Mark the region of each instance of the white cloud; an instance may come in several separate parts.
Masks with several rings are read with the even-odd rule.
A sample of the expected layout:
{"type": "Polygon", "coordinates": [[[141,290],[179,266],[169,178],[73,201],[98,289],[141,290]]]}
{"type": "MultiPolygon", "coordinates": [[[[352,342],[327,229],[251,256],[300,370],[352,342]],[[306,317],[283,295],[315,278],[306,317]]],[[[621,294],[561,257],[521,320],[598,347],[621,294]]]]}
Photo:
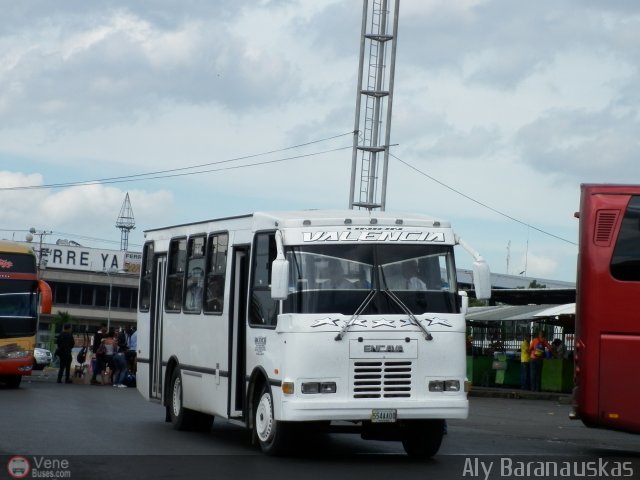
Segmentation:
{"type": "Polygon", "coordinates": [[[528,252],[528,254],[522,259],[523,271],[526,270],[525,275],[529,277],[550,278],[555,272],[558,261],[543,254],[537,254],[534,252],[528,252]]]}
{"type": "MultiPolygon", "coordinates": [[[[0,40],[0,156],[2,185],[37,185],[136,174],[218,161],[280,148],[347,132],[353,128],[362,4],[344,0],[313,2],[305,0],[210,2],[159,0],[152,5],[114,0],[103,6],[84,2],[44,3],[16,2],[5,5],[0,40]]],[[[391,140],[394,154],[447,185],[523,222],[515,222],[471,201],[391,158],[387,201],[388,209],[419,211],[447,218],[502,271],[507,241],[513,240],[513,259],[526,240],[529,223],[574,242],[578,223],[570,216],[577,209],[580,181],[639,181],[637,169],[640,96],[636,87],[640,76],[640,6],[634,1],[513,2],[508,0],[403,0],[401,4],[391,140]]],[[[117,185],[0,192],[7,226],[44,228],[119,239],[114,223],[127,189],[140,227],[132,235],[140,240],[141,229],[255,210],[347,206],[351,153],[347,150],[317,157],[238,170],[117,185]]],[[[532,237],[529,270],[569,279],[575,274],[575,246],[542,234],[532,237]]],[[[349,136],[302,150],[312,152],[351,144],[349,136]]],[[[289,152],[255,160],[288,156],[289,152]]]]}
{"type": "MultiPolygon", "coordinates": [[[[36,189],[0,191],[0,201],[4,205],[11,205],[11,208],[5,208],[3,226],[5,231],[9,230],[22,231],[33,227],[40,231],[68,232],[91,237],[95,239],[105,239],[114,242],[119,241],[120,231],[114,227],[127,192],[119,188],[101,185],[90,186],[74,187],[55,191],[51,189],[36,189]]],[[[141,243],[143,229],[162,223],[165,217],[172,214],[175,199],[169,191],[147,191],[135,189],[128,192],[130,197],[139,232],[134,233],[132,240],[141,243]]],[[[42,185],[43,178],[38,174],[27,175],[13,172],[0,172],[0,188],[23,186],[42,185]]]]}

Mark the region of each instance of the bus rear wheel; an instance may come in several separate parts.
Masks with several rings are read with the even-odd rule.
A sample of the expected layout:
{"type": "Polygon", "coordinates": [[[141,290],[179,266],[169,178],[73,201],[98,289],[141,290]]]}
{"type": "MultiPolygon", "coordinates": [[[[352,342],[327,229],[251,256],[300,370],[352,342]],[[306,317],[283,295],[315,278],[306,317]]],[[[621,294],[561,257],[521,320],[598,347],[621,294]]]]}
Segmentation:
{"type": "Polygon", "coordinates": [[[426,420],[422,421],[414,421],[407,424],[404,429],[402,436],[402,443],[406,453],[411,457],[425,459],[431,458],[437,453],[441,445],[445,429],[444,420],[426,420]]]}
{"type": "Polygon", "coordinates": [[[188,409],[183,406],[183,391],[181,377],[179,368],[175,368],[171,377],[168,403],[167,407],[170,419],[174,429],[182,431],[187,430],[193,430],[205,432],[210,430],[214,420],[214,416],[198,412],[188,409]]]}
{"type": "Polygon", "coordinates": [[[288,444],[288,425],[284,422],[278,421],[274,418],[273,397],[269,387],[266,384],[262,389],[254,410],[254,417],[253,422],[254,434],[258,442],[263,453],[270,455],[280,455],[286,452],[288,444]]]}

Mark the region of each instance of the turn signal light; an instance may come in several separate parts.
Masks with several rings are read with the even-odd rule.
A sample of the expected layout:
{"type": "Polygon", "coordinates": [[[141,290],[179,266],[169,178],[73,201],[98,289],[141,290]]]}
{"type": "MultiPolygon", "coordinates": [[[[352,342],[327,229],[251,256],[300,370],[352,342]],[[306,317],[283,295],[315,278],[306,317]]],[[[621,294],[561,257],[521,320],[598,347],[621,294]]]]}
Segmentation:
{"type": "Polygon", "coordinates": [[[294,383],[292,382],[283,382],[282,385],[282,391],[284,394],[288,394],[290,395],[294,393],[294,383]]]}

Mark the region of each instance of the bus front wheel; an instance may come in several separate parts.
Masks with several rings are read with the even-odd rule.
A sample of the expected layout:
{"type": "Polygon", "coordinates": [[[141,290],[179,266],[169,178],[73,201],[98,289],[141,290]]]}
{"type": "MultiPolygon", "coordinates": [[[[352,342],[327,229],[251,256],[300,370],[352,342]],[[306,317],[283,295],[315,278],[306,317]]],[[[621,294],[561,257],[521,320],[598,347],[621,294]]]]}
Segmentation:
{"type": "Polygon", "coordinates": [[[423,421],[414,421],[407,424],[402,435],[402,443],[406,453],[411,457],[426,459],[430,458],[437,453],[441,445],[445,429],[444,420],[425,420],[423,421]]]}
{"type": "Polygon", "coordinates": [[[253,421],[254,434],[258,442],[263,453],[270,455],[279,455],[285,453],[287,442],[287,423],[278,421],[274,418],[273,397],[269,387],[266,384],[262,389],[257,402],[254,412],[254,423],[253,421]]]}

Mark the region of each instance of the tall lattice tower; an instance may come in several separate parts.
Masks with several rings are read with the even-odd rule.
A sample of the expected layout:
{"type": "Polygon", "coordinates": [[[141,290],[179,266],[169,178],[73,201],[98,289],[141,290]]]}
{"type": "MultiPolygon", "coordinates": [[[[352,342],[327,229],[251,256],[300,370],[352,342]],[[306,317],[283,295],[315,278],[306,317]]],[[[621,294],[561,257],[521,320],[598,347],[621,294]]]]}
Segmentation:
{"type": "Polygon", "coordinates": [[[385,210],[387,177],[392,107],[398,22],[399,0],[395,0],[394,7],[390,9],[391,0],[363,0],[362,32],[361,39],[352,162],[349,208],[360,208],[385,210]],[[369,58],[365,68],[365,56],[369,58]],[[380,189],[376,184],[380,177],[380,189]]]}
{"type": "Polygon", "coordinates": [[[120,248],[123,252],[128,250],[128,244],[129,232],[133,229],[135,229],[135,221],[132,209],[128,192],[127,193],[115,225],[115,226],[121,230],[121,243],[120,248]]]}

